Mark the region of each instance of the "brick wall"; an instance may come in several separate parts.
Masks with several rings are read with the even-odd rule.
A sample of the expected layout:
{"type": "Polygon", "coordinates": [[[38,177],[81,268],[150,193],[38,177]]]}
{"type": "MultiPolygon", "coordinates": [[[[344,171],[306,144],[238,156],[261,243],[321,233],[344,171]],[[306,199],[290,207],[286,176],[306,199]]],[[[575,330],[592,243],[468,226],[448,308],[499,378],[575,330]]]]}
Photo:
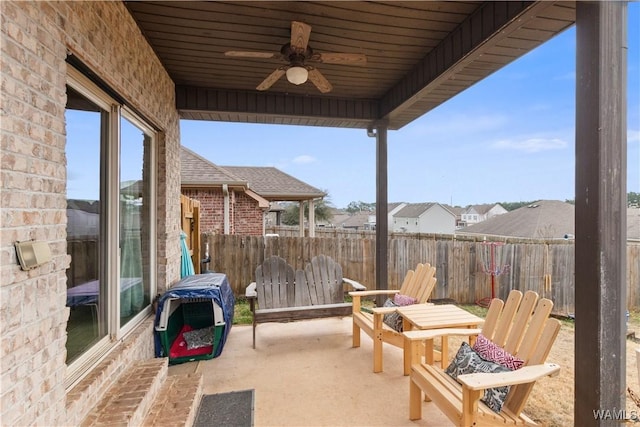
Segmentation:
{"type": "MultiPolygon", "coordinates": [[[[230,215],[230,234],[247,235],[263,235],[263,210],[259,208],[256,200],[248,196],[243,192],[229,191],[230,215]]],[[[224,234],[224,196],[221,189],[183,189],[182,194],[200,202],[200,229],[201,233],[205,233],[224,234]]]]}
{"type": "MultiPolygon", "coordinates": [[[[0,321],[2,325],[0,363],[1,404],[0,415],[3,425],[66,425],[69,420],[79,419],[82,414],[66,414],[65,353],[67,311],[66,302],[66,270],[70,262],[66,249],[66,187],[65,146],[66,60],[68,51],[72,53],[161,130],[157,152],[158,250],[158,286],[160,292],[179,278],[180,260],[179,237],[180,152],[179,135],[179,118],[175,109],[174,86],[121,2],[57,2],[1,1],[1,104],[0,137],[2,152],[0,176],[1,180],[0,235],[0,321]],[[53,260],[31,271],[22,271],[17,264],[14,242],[31,239],[49,242],[53,260]]],[[[96,396],[89,395],[82,398],[95,400],[96,396]]]]}
{"type": "Polygon", "coordinates": [[[252,198],[243,193],[235,193],[235,199],[233,217],[233,221],[235,228],[235,234],[242,235],[257,235],[259,236],[263,234],[263,210],[259,208],[257,202],[252,198]]]}

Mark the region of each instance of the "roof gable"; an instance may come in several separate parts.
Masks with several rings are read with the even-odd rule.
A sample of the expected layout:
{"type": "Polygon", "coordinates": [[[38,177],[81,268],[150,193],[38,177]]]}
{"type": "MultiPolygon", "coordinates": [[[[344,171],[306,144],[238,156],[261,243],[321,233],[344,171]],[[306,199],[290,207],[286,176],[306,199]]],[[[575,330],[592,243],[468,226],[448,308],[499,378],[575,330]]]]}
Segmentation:
{"type": "Polygon", "coordinates": [[[226,170],[235,175],[240,177],[248,182],[251,189],[265,198],[271,201],[287,201],[306,200],[325,197],[326,193],[292,176],[285,173],[274,167],[229,166],[221,166],[226,170]]]}
{"type": "Polygon", "coordinates": [[[409,218],[417,218],[433,207],[437,203],[409,203],[404,207],[397,212],[394,216],[398,217],[409,218]]]}
{"type": "Polygon", "coordinates": [[[190,150],[185,147],[181,147],[181,185],[186,186],[193,185],[204,186],[221,186],[224,184],[245,187],[249,184],[244,180],[238,177],[226,170],[218,166],[196,153],[190,150]]]}

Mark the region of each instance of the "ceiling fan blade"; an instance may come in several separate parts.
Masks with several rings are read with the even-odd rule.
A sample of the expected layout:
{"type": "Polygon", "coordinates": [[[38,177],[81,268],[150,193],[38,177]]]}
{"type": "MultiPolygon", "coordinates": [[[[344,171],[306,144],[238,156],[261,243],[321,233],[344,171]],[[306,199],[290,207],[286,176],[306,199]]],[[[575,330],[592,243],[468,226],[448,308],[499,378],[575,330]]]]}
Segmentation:
{"type": "Polygon", "coordinates": [[[297,52],[302,53],[306,51],[310,35],[311,30],[311,26],[302,22],[296,21],[292,21],[291,26],[291,47],[297,51],[297,52]]]}
{"type": "Polygon", "coordinates": [[[276,53],[264,52],[239,51],[229,51],[225,52],[225,56],[234,57],[238,57],[259,58],[272,58],[279,54],[276,53]]]}
{"type": "Polygon", "coordinates": [[[313,55],[311,59],[319,62],[333,64],[344,64],[363,65],[367,63],[367,59],[364,54],[350,53],[319,53],[313,55]]]}
{"type": "Polygon", "coordinates": [[[255,88],[260,91],[264,91],[268,89],[276,82],[285,74],[285,70],[281,68],[278,68],[273,72],[262,82],[255,88]]]}
{"type": "Polygon", "coordinates": [[[310,68],[308,74],[308,79],[317,87],[320,92],[325,93],[330,92],[333,88],[331,84],[324,76],[320,71],[314,68],[310,68]]]}

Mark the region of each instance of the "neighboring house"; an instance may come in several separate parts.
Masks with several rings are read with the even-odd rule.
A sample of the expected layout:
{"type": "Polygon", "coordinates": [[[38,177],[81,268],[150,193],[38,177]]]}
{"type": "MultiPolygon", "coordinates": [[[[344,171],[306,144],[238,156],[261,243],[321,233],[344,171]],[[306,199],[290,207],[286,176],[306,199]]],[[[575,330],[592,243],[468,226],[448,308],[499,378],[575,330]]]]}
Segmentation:
{"type": "MultiPolygon", "coordinates": [[[[370,230],[375,230],[377,220],[375,211],[370,212],[361,212],[349,215],[347,214],[341,221],[337,220],[335,222],[339,227],[344,228],[370,230]]],[[[408,204],[404,202],[388,203],[388,229],[392,231],[393,225],[393,215],[408,204]]]]}
{"type": "MultiPolygon", "coordinates": [[[[277,202],[298,202],[301,209],[306,201],[312,207],[315,201],[323,198],[328,194],[290,175],[285,173],[274,167],[229,166],[220,166],[225,170],[235,176],[247,182],[250,190],[258,194],[266,200],[272,203],[277,202]]],[[[309,209],[309,216],[307,225],[309,226],[309,236],[314,237],[315,221],[314,209],[309,209]]],[[[300,225],[300,234],[304,235],[304,221],[300,225]]]]}
{"type": "Polygon", "coordinates": [[[247,181],[236,176],[224,168],[218,166],[196,153],[182,146],[181,151],[181,194],[200,202],[200,229],[202,233],[214,232],[220,234],[263,235],[265,223],[264,216],[270,207],[269,201],[250,189],[247,181]]]}
{"type": "Polygon", "coordinates": [[[507,213],[508,211],[499,204],[481,204],[479,205],[470,205],[463,209],[460,215],[460,223],[457,225],[463,226],[467,226],[479,223],[495,216],[507,213]]]}
{"type": "Polygon", "coordinates": [[[348,219],[350,215],[346,212],[340,209],[333,207],[329,207],[330,217],[329,219],[321,221],[317,221],[316,226],[320,227],[331,228],[335,228],[340,227],[341,224],[348,219]]]}
{"type": "Polygon", "coordinates": [[[462,217],[462,213],[467,209],[462,207],[457,206],[453,206],[446,204],[442,204],[443,206],[455,215],[456,219],[456,229],[457,229],[463,226],[462,217]]]}
{"type": "Polygon", "coordinates": [[[340,224],[340,227],[345,229],[360,230],[375,230],[376,216],[375,212],[359,212],[351,215],[340,224]]]}
{"type": "Polygon", "coordinates": [[[480,223],[463,228],[456,232],[460,234],[487,235],[543,239],[566,238],[574,235],[574,226],[575,206],[565,202],[553,200],[541,200],[502,215],[495,216],[480,223]]]}
{"type": "Polygon", "coordinates": [[[454,234],[456,219],[455,214],[439,203],[410,203],[399,210],[393,217],[393,232],[422,233],[454,234]]]}
{"type": "Polygon", "coordinates": [[[286,201],[305,201],[323,198],[328,194],[290,175],[285,173],[274,167],[232,166],[220,166],[230,173],[247,181],[251,189],[263,197],[271,202],[286,201]]]}
{"type": "Polygon", "coordinates": [[[395,202],[393,203],[389,203],[388,206],[388,230],[392,231],[393,229],[393,223],[394,215],[407,205],[407,203],[403,202],[395,202]]]}
{"type": "Polygon", "coordinates": [[[267,222],[277,223],[283,208],[278,202],[285,201],[295,201],[301,203],[325,197],[325,193],[273,167],[219,166],[215,164],[189,149],[181,147],[181,190],[184,195],[201,202],[201,231],[224,234],[263,235],[267,222]]]}

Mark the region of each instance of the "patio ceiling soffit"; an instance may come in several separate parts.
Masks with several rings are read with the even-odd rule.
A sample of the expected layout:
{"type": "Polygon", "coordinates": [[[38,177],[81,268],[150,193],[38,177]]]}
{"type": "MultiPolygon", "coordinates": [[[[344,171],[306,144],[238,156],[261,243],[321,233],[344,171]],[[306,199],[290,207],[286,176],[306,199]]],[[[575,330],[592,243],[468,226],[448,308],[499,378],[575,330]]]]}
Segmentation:
{"type": "Polygon", "coordinates": [[[176,105],[183,118],[219,121],[356,128],[370,128],[372,124],[386,123],[390,130],[399,129],[531,50],[575,23],[575,6],[573,2],[543,2],[486,2],[450,33],[379,99],[356,99],[239,90],[176,85],[176,105]],[[525,47],[510,47],[498,46],[507,38],[526,40],[525,47]]]}

